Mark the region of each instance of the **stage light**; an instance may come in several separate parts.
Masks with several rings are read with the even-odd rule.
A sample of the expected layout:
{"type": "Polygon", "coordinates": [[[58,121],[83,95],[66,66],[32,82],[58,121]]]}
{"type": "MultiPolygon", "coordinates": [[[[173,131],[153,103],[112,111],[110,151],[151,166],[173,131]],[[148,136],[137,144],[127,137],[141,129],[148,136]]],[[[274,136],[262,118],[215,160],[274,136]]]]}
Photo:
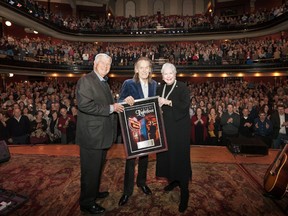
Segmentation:
{"type": "Polygon", "coordinates": [[[15,75],[13,73],[9,73],[9,77],[13,77],[15,75]]]}
{"type": "Polygon", "coordinates": [[[9,21],[5,21],[5,25],[9,27],[13,24],[9,21]]]}
{"type": "Polygon", "coordinates": [[[22,7],[22,4],[18,3],[17,6],[17,7],[21,8],[19,7],[22,7]]]}
{"type": "Polygon", "coordinates": [[[35,34],[39,34],[37,33],[39,32],[34,30],[33,33],[35,34]]]}
{"type": "Polygon", "coordinates": [[[31,10],[28,11],[30,14],[34,12],[31,10]]]}
{"type": "Polygon", "coordinates": [[[16,3],[14,1],[10,0],[9,3],[10,5],[14,5],[16,3]]]}

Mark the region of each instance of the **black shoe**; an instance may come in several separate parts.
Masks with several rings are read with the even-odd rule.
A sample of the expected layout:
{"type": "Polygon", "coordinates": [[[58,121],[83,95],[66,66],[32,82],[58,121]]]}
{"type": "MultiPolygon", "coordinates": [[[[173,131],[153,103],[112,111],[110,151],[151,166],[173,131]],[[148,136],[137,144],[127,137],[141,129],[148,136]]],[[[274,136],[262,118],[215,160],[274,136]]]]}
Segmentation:
{"type": "Polygon", "coordinates": [[[125,205],[128,201],[129,197],[128,195],[122,195],[122,196],[119,201],[118,205],[121,206],[125,205]]]}
{"type": "Polygon", "coordinates": [[[145,193],[147,195],[153,194],[152,193],[152,192],[148,186],[146,185],[142,186],[139,186],[139,189],[140,187],[144,194],[145,193]]]}
{"type": "Polygon", "coordinates": [[[172,182],[168,185],[164,187],[164,191],[169,192],[167,191],[171,191],[178,186],[179,186],[179,182],[178,181],[174,181],[172,182]]]}
{"type": "Polygon", "coordinates": [[[103,191],[105,192],[98,192],[96,198],[105,198],[109,196],[109,192],[107,191],[103,191]]]}
{"type": "Polygon", "coordinates": [[[187,209],[188,205],[189,195],[189,191],[187,190],[181,190],[181,196],[180,196],[181,198],[178,211],[182,213],[187,209]]]}
{"type": "Polygon", "coordinates": [[[105,212],[105,208],[104,208],[97,204],[96,204],[92,206],[80,206],[80,210],[83,212],[91,214],[99,214],[105,212]]]}

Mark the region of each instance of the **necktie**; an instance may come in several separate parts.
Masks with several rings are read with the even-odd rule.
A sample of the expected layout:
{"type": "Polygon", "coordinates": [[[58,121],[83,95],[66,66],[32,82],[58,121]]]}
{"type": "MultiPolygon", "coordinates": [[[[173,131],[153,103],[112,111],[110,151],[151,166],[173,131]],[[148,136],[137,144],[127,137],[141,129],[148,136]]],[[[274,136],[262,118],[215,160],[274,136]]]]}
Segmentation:
{"type": "Polygon", "coordinates": [[[113,96],[112,96],[108,82],[106,80],[102,80],[101,83],[105,90],[105,95],[106,93],[107,97],[108,95],[111,101],[112,104],[114,100],[113,101],[113,96]]]}

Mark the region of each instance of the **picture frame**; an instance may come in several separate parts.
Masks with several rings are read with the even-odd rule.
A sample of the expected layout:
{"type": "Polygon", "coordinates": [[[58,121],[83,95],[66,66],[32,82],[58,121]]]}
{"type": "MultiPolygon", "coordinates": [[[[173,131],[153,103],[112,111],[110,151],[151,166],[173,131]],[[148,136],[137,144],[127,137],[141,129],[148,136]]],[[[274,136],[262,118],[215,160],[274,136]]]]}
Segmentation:
{"type": "Polygon", "coordinates": [[[142,99],[136,100],[133,106],[128,105],[125,101],[121,103],[124,107],[124,112],[118,113],[120,122],[121,131],[125,149],[126,157],[128,159],[146,155],[160,152],[169,150],[168,148],[163,118],[161,109],[158,103],[158,96],[142,99]]]}

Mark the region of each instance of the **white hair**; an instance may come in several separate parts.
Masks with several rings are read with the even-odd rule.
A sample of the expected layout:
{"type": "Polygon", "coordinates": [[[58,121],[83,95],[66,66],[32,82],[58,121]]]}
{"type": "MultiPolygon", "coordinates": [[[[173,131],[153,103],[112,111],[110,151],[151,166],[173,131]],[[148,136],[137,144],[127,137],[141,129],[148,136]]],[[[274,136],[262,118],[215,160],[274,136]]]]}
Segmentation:
{"type": "Polygon", "coordinates": [[[167,71],[167,69],[172,71],[172,72],[176,74],[177,72],[176,67],[171,63],[167,63],[163,64],[163,65],[161,69],[161,73],[163,74],[166,69],[167,71]]]}
{"type": "Polygon", "coordinates": [[[107,58],[108,59],[112,62],[112,58],[108,55],[105,53],[100,53],[96,55],[94,60],[96,64],[97,62],[98,64],[99,59],[103,58],[107,58]]]}

